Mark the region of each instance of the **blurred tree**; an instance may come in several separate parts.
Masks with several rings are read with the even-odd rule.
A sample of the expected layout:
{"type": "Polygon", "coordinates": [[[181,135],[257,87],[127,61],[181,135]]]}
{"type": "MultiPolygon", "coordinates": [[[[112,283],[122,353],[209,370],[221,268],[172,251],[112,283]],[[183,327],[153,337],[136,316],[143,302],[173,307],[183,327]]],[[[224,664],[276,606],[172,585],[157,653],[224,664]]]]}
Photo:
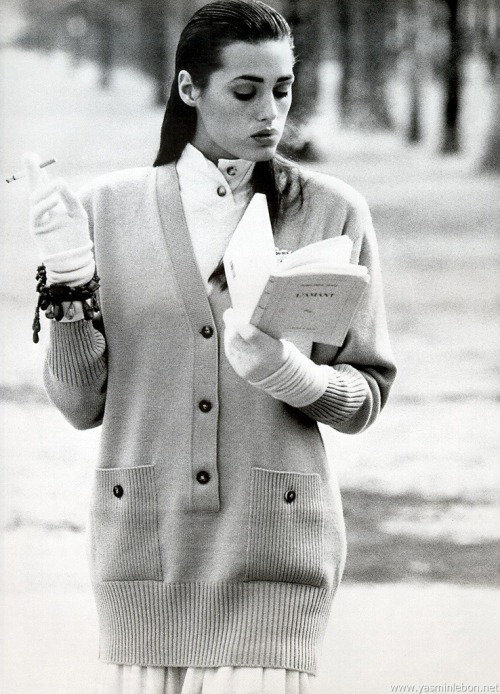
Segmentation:
{"type": "Polygon", "coordinates": [[[441,149],[442,153],[453,153],[459,151],[460,147],[459,136],[459,118],[462,93],[462,80],[461,76],[463,53],[464,46],[460,22],[460,12],[461,0],[444,0],[448,12],[447,17],[447,26],[449,42],[449,49],[444,68],[445,92],[444,133],[441,149]]]}
{"type": "Polygon", "coordinates": [[[313,0],[289,0],[287,11],[287,18],[293,30],[295,43],[295,50],[297,58],[294,71],[296,79],[290,116],[298,121],[302,121],[307,118],[312,103],[316,100],[318,93],[317,65],[321,54],[321,47],[319,39],[318,10],[318,3],[313,0]]]}
{"type": "Polygon", "coordinates": [[[321,59],[322,49],[319,16],[320,4],[325,0],[289,0],[284,8],[276,8],[283,10],[292,29],[294,36],[296,59],[294,70],[295,76],[295,81],[293,89],[293,99],[288,121],[281,148],[285,154],[305,160],[314,160],[317,156],[311,141],[305,133],[304,127],[313,113],[318,96],[318,65],[321,59]]]}
{"type": "Polygon", "coordinates": [[[421,70],[422,66],[421,33],[421,3],[417,0],[407,0],[407,24],[409,33],[410,53],[410,72],[409,79],[410,93],[409,114],[406,131],[407,140],[412,143],[420,142],[422,138],[421,118],[422,118],[421,110],[422,76],[421,70]]]}
{"type": "Polygon", "coordinates": [[[118,27],[114,16],[112,2],[105,3],[98,0],[38,0],[23,0],[21,7],[28,20],[27,26],[17,39],[16,43],[25,47],[45,50],[62,49],[72,55],[76,63],[85,58],[95,61],[100,67],[100,86],[107,87],[110,83],[115,53],[115,39],[118,27]]]}
{"type": "Polygon", "coordinates": [[[490,0],[483,9],[480,36],[481,34],[480,48],[489,65],[492,84],[493,101],[488,130],[485,140],[482,155],[480,161],[480,168],[485,171],[500,172],[500,0],[490,0]]]}
{"type": "Polygon", "coordinates": [[[139,0],[140,44],[140,65],[143,71],[153,79],[155,87],[155,100],[157,104],[164,104],[167,98],[166,89],[166,81],[169,70],[169,59],[167,25],[169,13],[169,0],[139,0]]]}
{"type": "Polygon", "coordinates": [[[376,3],[372,0],[336,0],[340,33],[339,55],[342,68],[342,76],[340,88],[340,104],[342,120],[345,125],[371,129],[386,129],[392,125],[387,104],[386,87],[387,65],[386,37],[390,20],[396,5],[388,0],[380,0],[376,3]]]}
{"type": "Polygon", "coordinates": [[[424,83],[429,72],[430,63],[429,46],[431,35],[430,27],[431,17],[429,3],[425,0],[400,0],[396,18],[396,25],[393,49],[398,56],[397,62],[402,66],[404,81],[408,94],[407,116],[404,131],[406,140],[411,143],[419,143],[422,139],[422,99],[424,83]]]}

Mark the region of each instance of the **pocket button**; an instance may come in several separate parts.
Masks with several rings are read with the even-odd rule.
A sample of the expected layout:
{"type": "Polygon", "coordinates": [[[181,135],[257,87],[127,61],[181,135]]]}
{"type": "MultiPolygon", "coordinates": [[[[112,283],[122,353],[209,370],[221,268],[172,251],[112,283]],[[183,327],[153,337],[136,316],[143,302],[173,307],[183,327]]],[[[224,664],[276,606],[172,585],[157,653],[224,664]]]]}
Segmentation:
{"type": "Polygon", "coordinates": [[[285,494],[284,496],[285,500],[287,503],[291,503],[295,501],[296,497],[296,492],[292,490],[288,490],[285,494]]]}
{"type": "Polygon", "coordinates": [[[210,480],[210,474],[206,471],[202,470],[197,473],[196,477],[197,481],[201,484],[207,484],[210,480]]]}
{"type": "Polygon", "coordinates": [[[115,497],[120,498],[123,496],[124,491],[122,486],[120,485],[115,485],[112,490],[115,497]]]}

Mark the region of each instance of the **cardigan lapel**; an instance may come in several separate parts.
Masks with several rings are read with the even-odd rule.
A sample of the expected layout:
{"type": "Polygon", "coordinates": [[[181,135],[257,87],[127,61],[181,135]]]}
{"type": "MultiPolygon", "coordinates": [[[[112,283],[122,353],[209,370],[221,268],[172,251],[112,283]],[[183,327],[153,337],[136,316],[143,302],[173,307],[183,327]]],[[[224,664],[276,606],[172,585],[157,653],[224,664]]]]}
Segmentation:
{"type": "Polygon", "coordinates": [[[173,265],[180,291],[191,321],[193,329],[208,324],[215,326],[210,304],[194,253],[189,232],[183,211],[178,178],[174,163],[156,168],[156,191],[161,222],[168,249],[173,265]]]}
{"type": "Polygon", "coordinates": [[[195,257],[183,211],[175,163],[156,168],[156,192],[162,227],[180,293],[191,327],[193,339],[190,351],[186,345],[186,358],[193,358],[192,406],[191,467],[186,486],[188,493],[187,511],[196,512],[218,512],[220,508],[217,440],[219,404],[218,399],[218,334],[217,327],[195,257]],[[200,473],[207,477],[211,484],[201,483],[199,479],[200,473]],[[207,338],[206,331],[209,326],[213,332],[207,338]]]}

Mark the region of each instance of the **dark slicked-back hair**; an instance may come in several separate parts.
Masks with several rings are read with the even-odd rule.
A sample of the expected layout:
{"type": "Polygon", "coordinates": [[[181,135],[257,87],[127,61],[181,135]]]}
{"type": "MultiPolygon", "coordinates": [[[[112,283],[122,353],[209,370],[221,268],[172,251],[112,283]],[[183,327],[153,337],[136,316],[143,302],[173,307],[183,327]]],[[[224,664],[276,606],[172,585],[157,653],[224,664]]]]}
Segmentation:
{"type": "Polygon", "coordinates": [[[196,110],[184,103],[180,97],[178,87],[178,75],[181,70],[188,71],[194,84],[201,89],[206,88],[212,73],[222,67],[222,51],[229,44],[239,41],[254,43],[267,40],[277,40],[288,39],[293,50],[293,45],[290,27],[279,12],[257,0],[219,0],[204,6],[192,16],[181,34],[176,52],[175,73],[161,131],[160,147],[154,165],[159,166],[178,159],[185,146],[194,137],[196,126],[196,110]]]}
{"type": "MultiPolygon", "coordinates": [[[[274,9],[259,0],[218,0],[204,6],[193,15],[181,34],[176,52],[175,73],[161,130],[160,147],[153,166],[161,166],[177,160],[188,142],[192,141],[195,135],[197,116],[196,110],[183,102],[179,94],[178,77],[180,70],[189,71],[194,85],[202,89],[207,87],[212,73],[222,67],[222,52],[225,47],[235,42],[257,43],[270,40],[288,40],[293,54],[293,39],[290,27],[283,16],[274,9]]],[[[278,155],[268,161],[256,162],[252,179],[253,190],[266,194],[273,230],[282,212],[296,204],[301,205],[303,196],[301,182],[296,169],[283,157],[278,155]]],[[[226,287],[222,261],[211,277],[226,287]]]]}

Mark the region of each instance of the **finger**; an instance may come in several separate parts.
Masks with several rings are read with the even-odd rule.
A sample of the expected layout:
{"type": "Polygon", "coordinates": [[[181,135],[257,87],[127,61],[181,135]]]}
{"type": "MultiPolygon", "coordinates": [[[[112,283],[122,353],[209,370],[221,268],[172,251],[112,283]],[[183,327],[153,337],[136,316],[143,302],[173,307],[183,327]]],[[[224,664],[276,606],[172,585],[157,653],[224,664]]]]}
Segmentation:
{"type": "Polygon", "coordinates": [[[231,326],[226,326],[224,333],[224,345],[226,354],[234,354],[232,355],[240,354],[247,351],[249,347],[246,341],[242,339],[238,331],[231,326]]]}
{"type": "Polygon", "coordinates": [[[43,218],[47,213],[54,209],[60,202],[58,195],[54,195],[43,199],[31,207],[31,217],[32,223],[36,226],[46,222],[47,220],[43,218]]]}
{"type": "Polygon", "coordinates": [[[242,325],[248,325],[248,321],[238,311],[233,308],[228,308],[223,314],[223,319],[226,326],[232,326],[238,328],[242,325]]]}
{"type": "Polygon", "coordinates": [[[41,159],[36,153],[25,153],[22,158],[27,174],[30,189],[33,190],[42,183],[49,180],[46,172],[42,169],[40,169],[41,159]]]}
{"type": "Polygon", "coordinates": [[[65,180],[59,177],[58,182],[59,191],[69,215],[74,216],[85,214],[85,210],[79,199],[71,189],[65,180]]]}
{"type": "Polygon", "coordinates": [[[223,320],[225,325],[227,326],[231,324],[232,324],[233,315],[234,313],[234,309],[232,308],[228,308],[223,313],[223,320]]]}
{"type": "Polygon", "coordinates": [[[232,332],[244,342],[249,345],[254,346],[266,341],[266,339],[273,339],[251,324],[236,310],[231,308],[224,311],[223,318],[225,323],[226,329],[230,328],[232,332]]]}
{"type": "Polygon", "coordinates": [[[254,343],[258,340],[260,331],[254,326],[248,323],[240,323],[236,328],[239,334],[244,341],[254,343]]]}
{"type": "Polygon", "coordinates": [[[35,205],[44,199],[49,197],[55,194],[59,195],[59,184],[57,179],[51,179],[44,182],[40,185],[31,193],[30,197],[30,201],[31,205],[35,205]]]}

